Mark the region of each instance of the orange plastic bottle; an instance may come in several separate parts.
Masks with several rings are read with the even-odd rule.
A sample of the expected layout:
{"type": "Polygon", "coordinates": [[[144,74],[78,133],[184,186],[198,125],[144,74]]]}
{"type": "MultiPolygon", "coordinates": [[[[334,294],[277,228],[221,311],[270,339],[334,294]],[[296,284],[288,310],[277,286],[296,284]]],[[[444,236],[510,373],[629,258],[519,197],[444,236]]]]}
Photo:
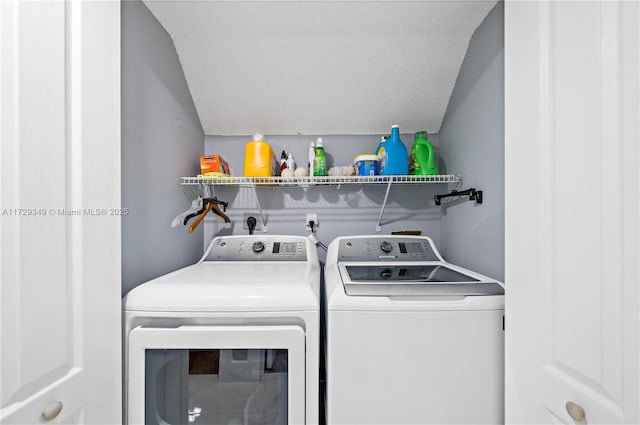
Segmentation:
{"type": "Polygon", "coordinates": [[[259,133],[255,133],[251,141],[246,144],[245,149],[244,172],[244,176],[249,177],[268,177],[277,175],[278,165],[274,152],[269,144],[264,139],[263,135],[259,133]]]}

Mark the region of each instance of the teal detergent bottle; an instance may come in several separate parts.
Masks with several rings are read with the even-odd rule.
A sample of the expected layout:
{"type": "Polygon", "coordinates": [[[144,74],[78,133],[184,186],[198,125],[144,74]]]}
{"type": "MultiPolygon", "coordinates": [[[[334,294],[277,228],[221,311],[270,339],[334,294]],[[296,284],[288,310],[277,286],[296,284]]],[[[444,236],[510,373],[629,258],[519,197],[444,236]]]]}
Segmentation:
{"type": "Polygon", "coordinates": [[[379,144],[376,153],[378,157],[379,175],[408,175],[408,157],[406,147],[400,138],[399,127],[394,125],[387,140],[379,144]]]}
{"type": "Polygon", "coordinates": [[[426,131],[419,131],[415,133],[414,142],[411,149],[411,155],[409,169],[409,175],[438,175],[439,173],[435,157],[433,146],[429,140],[426,131]]]}

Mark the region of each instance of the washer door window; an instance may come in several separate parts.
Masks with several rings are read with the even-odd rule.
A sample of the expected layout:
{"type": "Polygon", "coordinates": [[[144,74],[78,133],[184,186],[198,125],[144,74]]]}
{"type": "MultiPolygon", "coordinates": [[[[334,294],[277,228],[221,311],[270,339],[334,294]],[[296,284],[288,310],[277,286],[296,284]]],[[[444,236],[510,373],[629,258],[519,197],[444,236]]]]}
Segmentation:
{"type": "Polygon", "coordinates": [[[305,347],[304,332],[299,326],[184,326],[170,329],[137,327],[129,333],[128,392],[128,423],[133,424],[214,424],[235,425],[304,423],[305,417],[305,347]]]}

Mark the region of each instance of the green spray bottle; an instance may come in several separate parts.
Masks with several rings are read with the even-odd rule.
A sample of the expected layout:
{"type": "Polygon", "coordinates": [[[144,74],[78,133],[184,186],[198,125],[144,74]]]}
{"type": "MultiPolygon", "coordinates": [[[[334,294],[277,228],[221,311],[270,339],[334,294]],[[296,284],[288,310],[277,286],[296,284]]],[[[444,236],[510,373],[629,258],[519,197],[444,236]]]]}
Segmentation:
{"type": "Polygon", "coordinates": [[[411,150],[409,175],[438,175],[439,173],[435,157],[433,146],[429,140],[426,131],[419,131],[415,133],[414,141],[411,150]]]}
{"type": "Polygon", "coordinates": [[[326,158],[322,138],[318,137],[316,142],[315,155],[313,167],[313,176],[326,176],[327,174],[326,158]]]}

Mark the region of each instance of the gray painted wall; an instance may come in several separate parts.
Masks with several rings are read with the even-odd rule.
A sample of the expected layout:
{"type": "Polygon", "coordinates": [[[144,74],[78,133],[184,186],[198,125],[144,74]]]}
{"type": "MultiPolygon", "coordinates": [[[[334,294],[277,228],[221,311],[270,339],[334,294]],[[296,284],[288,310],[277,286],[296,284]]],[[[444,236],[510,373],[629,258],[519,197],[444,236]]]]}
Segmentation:
{"type": "MultiPolygon", "coordinates": [[[[169,225],[174,216],[187,208],[194,193],[186,194],[179,184],[179,176],[193,176],[199,172],[198,157],[202,154],[221,154],[231,165],[233,174],[242,176],[245,145],[251,136],[204,136],[172,42],[164,30],[140,1],[123,2],[122,16],[123,154],[122,162],[123,204],[131,213],[123,219],[123,293],[140,283],[196,261],[214,235],[248,233],[243,227],[244,213],[258,211],[253,191],[249,188],[217,187],[215,195],[231,204],[228,213],[233,222],[225,225],[211,213],[194,234],[189,235],[185,227],[171,229],[169,225]]],[[[445,184],[392,187],[382,221],[382,235],[398,230],[418,230],[433,238],[448,260],[500,279],[504,279],[504,127],[503,4],[499,3],[476,32],[471,42],[445,117],[440,134],[430,135],[438,156],[441,172],[463,175],[463,187],[474,187],[484,190],[485,200],[481,206],[468,202],[454,202],[441,209],[433,204],[433,195],[450,191],[445,184]]],[[[270,234],[306,234],[304,227],[306,212],[318,213],[318,239],[327,244],[338,235],[375,234],[386,185],[357,185],[340,187],[290,188],[257,188],[258,198],[265,214],[270,234]]],[[[329,166],[350,164],[357,154],[374,152],[381,136],[323,136],[329,166]]],[[[308,144],[317,136],[267,136],[278,158],[282,150],[293,153],[299,165],[306,165],[308,144]]],[[[407,149],[412,144],[413,135],[402,134],[407,149]]]]}
{"type": "Polygon", "coordinates": [[[170,229],[173,217],[188,207],[188,201],[179,184],[181,175],[196,175],[198,168],[198,157],[202,154],[204,135],[172,41],[163,28],[140,1],[123,1],[122,7],[122,205],[130,211],[122,220],[122,288],[123,294],[138,284],[196,261],[202,253],[202,227],[190,236],[184,228],[170,229]]]}
{"type": "MultiPolygon", "coordinates": [[[[376,226],[386,190],[386,185],[353,185],[355,186],[302,188],[261,188],[257,190],[259,201],[267,216],[268,234],[285,234],[304,235],[306,212],[318,213],[319,226],[317,230],[317,238],[326,245],[337,236],[361,234],[377,234],[376,226]]],[[[434,205],[433,194],[447,192],[446,185],[442,184],[424,185],[392,185],[382,222],[381,234],[388,234],[392,231],[403,230],[420,230],[439,244],[439,209],[434,205]]],[[[205,225],[205,244],[216,234],[246,234],[248,230],[243,230],[244,212],[257,211],[255,198],[252,190],[238,187],[216,187],[218,198],[231,202],[228,212],[233,223],[225,224],[210,216],[205,225]]],[[[355,155],[375,152],[381,136],[335,136],[322,136],[329,166],[352,164],[355,155]]],[[[205,136],[205,154],[221,154],[230,164],[233,174],[242,176],[245,144],[252,138],[248,135],[244,137],[232,136],[205,136]]],[[[279,159],[281,151],[292,152],[299,166],[307,164],[307,154],[310,141],[315,141],[316,136],[267,136],[266,140],[272,147],[279,159]]],[[[409,150],[413,140],[413,135],[402,134],[401,138],[409,150]]],[[[432,135],[432,142],[437,146],[438,136],[432,135]]],[[[319,256],[324,257],[322,250],[319,256]]]]}
{"type": "Polygon", "coordinates": [[[499,2],[475,33],[471,41],[451,98],[440,132],[440,147],[449,173],[462,174],[463,178],[462,188],[474,187],[484,192],[484,202],[479,206],[470,201],[454,202],[444,209],[444,214],[440,222],[440,247],[447,260],[504,281],[504,32],[504,3],[499,2]]]}

